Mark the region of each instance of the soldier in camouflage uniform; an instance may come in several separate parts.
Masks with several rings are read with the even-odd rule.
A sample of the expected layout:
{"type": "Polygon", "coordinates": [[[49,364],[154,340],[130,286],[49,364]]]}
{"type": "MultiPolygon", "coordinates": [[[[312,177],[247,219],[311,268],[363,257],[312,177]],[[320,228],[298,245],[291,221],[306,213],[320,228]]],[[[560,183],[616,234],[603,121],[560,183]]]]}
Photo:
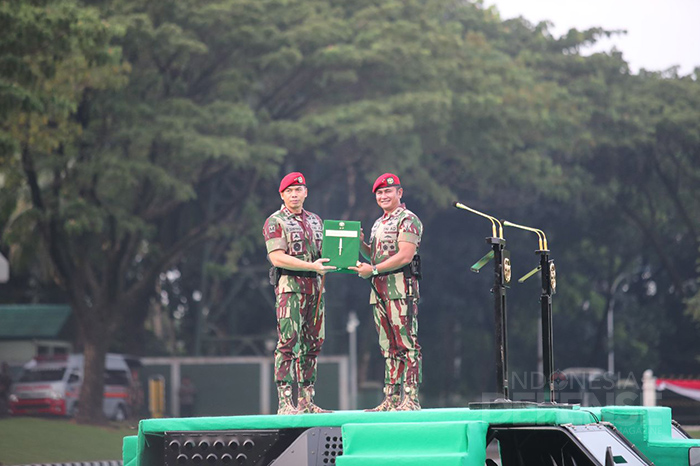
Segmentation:
{"type": "Polygon", "coordinates": [[[318,407],[313,401],[317,365],[316,361],[324,340],[324,304],[319,276],[336,267],[323,265],[330,259],[321,259],[323,232],[322,221],[319,216],[302,208],[307,195],[305,179],[301,173],[294,172],[285,176],[280,183],[279,191],[284,204],[266,220],[263,230],[269,260],[277,270],[275,285],[278,341],[275,351],[275,372],[279,401],[278,414],[291,414],[329,412],[318,407]],[[292,398],[292,385],[296,376],[299,387],[299,397],[296,408],[292,398]]]}
{"type": "Polygon", "coordinates": [[[418,283],[409,266],[419,249],[423,228],[420,219],[400,202],[403,193],[398,176],[387,172],[376,180],[373,187],[377,202],[385,213],[373,225],[369,244],[362,242],[361,250],[364,256],[370,259],[371,264],[363,263],[353,268],[363,278],[370,278],[372,282],[370,301],[373,306],[375,324],[379,335],[379,343],[385,362],[385,397],[381,404],[370,411],[419,410],[418,387],[422,380],[422,360],[421,349],[417,339],[417,301],[419,297],[418,283]],[[401,382],[405,385],[401,401],[401,382]]]}

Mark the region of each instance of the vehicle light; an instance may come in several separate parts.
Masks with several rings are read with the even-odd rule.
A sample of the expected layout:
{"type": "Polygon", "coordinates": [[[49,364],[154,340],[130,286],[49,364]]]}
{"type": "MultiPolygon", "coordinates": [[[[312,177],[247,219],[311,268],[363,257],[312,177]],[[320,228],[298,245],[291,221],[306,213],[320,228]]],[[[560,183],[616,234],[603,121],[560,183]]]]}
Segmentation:
{"type": "Polygon", "coordinates": [[[689,466],[700,466],[700,447],[691,447],[690,449],[689,447],[688,462],[689,466]]]}
{"type": "Polygon", "coordinates": [[[11,394],[9,397],[9,401],[13,403],[17,403],[19,401],[18,397],[14,394],[11,394]]]}
{"type": "Polygon", "coordinates": [[[50,398],[54,399],[55,400],[59,400],[63,398],[63,396],[58,392],[54,390],[53,389],[50,393],[50,398]]]}

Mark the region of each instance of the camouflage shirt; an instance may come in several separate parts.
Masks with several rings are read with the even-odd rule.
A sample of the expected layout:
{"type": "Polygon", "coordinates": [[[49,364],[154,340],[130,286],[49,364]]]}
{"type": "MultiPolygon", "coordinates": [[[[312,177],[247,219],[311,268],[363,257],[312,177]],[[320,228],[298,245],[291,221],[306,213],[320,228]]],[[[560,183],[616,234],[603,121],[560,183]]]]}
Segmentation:
{"type": "MultiPolygon", "coordinates": [[[[302,209],[301,214],[295,214],[283,205],[280,209],[271,215],[266,221],[263,228],[263,233],[268,254],[276,250],[282,250],[287,254],[307,262],[313,262],[321,257],[321,252],[323,236],[323,226],[321,218],[317,215],[302,209]]],[[[318,278],[282,275],[276,289],[277,293],[293,292],[307,294],[311,294],[318,290],[318,278]]]]}
{"type": "MultiPolygon", "coordinates": [[[[422,223],[416,215],[405,207],[406,204],[402,204],[389,214],[385,214],[376,221],[372,227],[370,239],[370,257],[372,264],[376,265],[384,261],[398,252],[398,242],[404,241],[416,244],[416,253],[418,253],[423,229],[422,223]]],[[[375,286],[384,300],[406,298],[405,283],[402,272],[400,270],[395,274],[373,278],[375,286]]],[[[416,280],[414,294],[418,298],[418,286],[416,280]]],[[[371,294],[371,303],[375,302],[374,292],[371,294]]]]}

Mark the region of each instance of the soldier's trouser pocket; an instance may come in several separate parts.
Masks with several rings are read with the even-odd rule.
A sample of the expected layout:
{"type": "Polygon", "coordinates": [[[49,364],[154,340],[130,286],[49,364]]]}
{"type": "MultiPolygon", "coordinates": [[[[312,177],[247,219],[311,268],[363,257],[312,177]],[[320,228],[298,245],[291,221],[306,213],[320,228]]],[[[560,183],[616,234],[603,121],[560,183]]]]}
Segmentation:
{"type": "Polygon", "coordinates": [[[276,313],[277,319],[287,319],[292,318],[299,313],[298,312],[302,299],[302,295],[295,293],[278,293],[276,297],[276,313]]]}
{"type": "Polygon", "coordinates": [[[291,316],[291,311],[290,307],[286,306],[281,307],[279,305],[276,309],[276,315],[278,320],[281,319],[289,319],[291,316]]]}
{"type": "Polygon", "coordinates": [[[278,324],[279,336],[281,340],[285,340],[294,339],[299,330],[300,322],[300,306],[304,296],[296,293],[281,293],[277,295],[276,310],[276,315],[278,324]]]}
{"type": "Polygon", "coordinates": [[[279,345],[284,346],[290,340],[296,340],[296,334],[298,330],[294,320],[292,318],[292,309],[288,306],[278,306],[276,309],[277,324],[278,330],[279,345]]]}

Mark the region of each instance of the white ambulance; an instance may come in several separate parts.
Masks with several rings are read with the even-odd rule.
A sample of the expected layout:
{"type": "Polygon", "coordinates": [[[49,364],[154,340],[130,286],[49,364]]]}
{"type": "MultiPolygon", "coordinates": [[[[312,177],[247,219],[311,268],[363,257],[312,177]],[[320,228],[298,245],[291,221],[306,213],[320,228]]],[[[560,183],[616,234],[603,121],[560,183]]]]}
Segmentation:
{"type": "MultiPolygon", "coordinates": [[[[13,415],[43,415],[75,416],[78,409],[78,400],[83,379],[83,365],[84,359],[82,353],[44,358],[36,358],[24,365],[22,373],[12,387],[10,398],[10,410],[13,415]]],[[[130,369],[123,355],[107,354],[105,362],[103,411],[108,418],[121,421],[127,418],[128,398],[132,380],[130,369]]]]}

